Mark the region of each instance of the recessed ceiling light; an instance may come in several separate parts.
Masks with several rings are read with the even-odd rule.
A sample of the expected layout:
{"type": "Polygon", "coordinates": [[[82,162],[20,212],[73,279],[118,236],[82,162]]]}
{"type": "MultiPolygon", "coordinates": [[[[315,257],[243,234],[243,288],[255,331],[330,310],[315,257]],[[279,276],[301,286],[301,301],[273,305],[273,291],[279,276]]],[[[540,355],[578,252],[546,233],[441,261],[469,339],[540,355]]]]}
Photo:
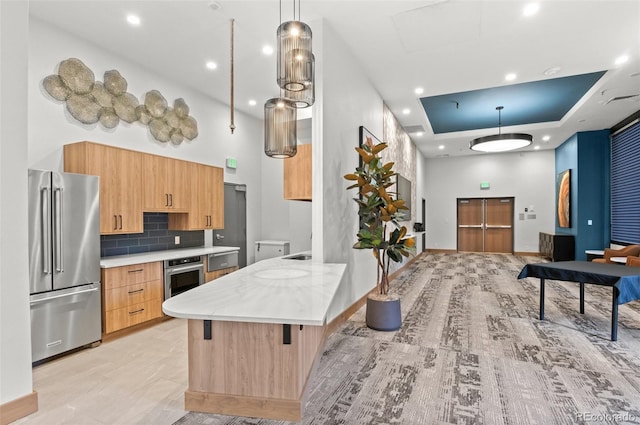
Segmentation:
{"type": "Polygon", "coordinates": [[[402,110],[402,113],[405,115],[411,114],[409,113],[411,112],[409,108],[406,108],[402,110]]]}
{"type": "Polygon", "coordinates": [[[262,52],[263,54],[268,56],[273,54],[273,47],[269,45],[265,45],[264,47],[263,45],[262,52]]]}
{"type": "Polygon", "coordinates": [[[446,147],[444,145],[440,145],[439,144],[438,149],[442,150],[446,147]]]}
{"type": "Polygon", "coordinates": [[[505,80],[508,81],[512,81],[516,79],[517,78],[517,74],[513,73],[509,73],[505,75],[505,80]]]}
{"type": "Polygon", "coordinates": [[[424,93],[424,89],[421,87],[417,87],[416,89],[415,87],[414,93],[418,95],[420,95],[424,93]]]}
{"type": "Polygon", "coordinates": [[[542,141],[547,142],[550,140],[550,136],[549,135],[545,135],[542,137],[542,141]]]}
{"type": "Polygon", "coordinates": [[[534,15],[539,11],[539,7],[540,7],[538,3],[529,3],[524,7],[523,11],[523,15],[527,17],[533,16],[534,15]]]}
{"type": "Polygon", "coordinates": [[[557,74],[559,71],[560,73],[561,68],[556,66],[557,67],[551,67],[547,69],[544,71],[544,75],[548,75],[546,76],[557,74]]]}
{"type": "Polygon", "coordinates": [[[129,14],[126,19],[129,24],[133,26],[138,26],[141,24],[141,20],[137,15],[129,14]]]}
{"type": "Polygon", "coordinates": [[[425,134],[422,132],[417,132],[416,135],[417,137],[421,137],[425,134]]]}
{"type": "Polygon", "coordinates": [[[629,60],[629,56],[625,55],[621,55],[623,56],[619,56],[615,61],[616,66],[617,65],[621,65],[625,63],[629,60]]]}
{"type": "Polygon", "coordinates": [[[215,62],[211,61],[207,61],[206,64],[206,68],[210,70],[213,70],[217,68],[217,64],[215,62]]]}
{"type": "Polygon", "coordinates": [[[255,106],[257,104],[256,100],[252,99],[251,98],[248,102],[249,105],[251,106],[255,106]]]}

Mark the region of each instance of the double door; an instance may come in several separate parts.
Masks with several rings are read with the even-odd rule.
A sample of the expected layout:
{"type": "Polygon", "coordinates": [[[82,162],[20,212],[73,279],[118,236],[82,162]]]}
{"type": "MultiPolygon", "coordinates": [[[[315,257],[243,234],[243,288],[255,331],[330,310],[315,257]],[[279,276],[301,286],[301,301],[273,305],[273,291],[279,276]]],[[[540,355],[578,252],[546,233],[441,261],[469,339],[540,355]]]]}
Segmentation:
{"type": "Polygon", "coordinates": [[[506,198],[458,198],[457,203],[457,249],[461,252],[513,253],[514,198],[508,197],[506,198]]]}

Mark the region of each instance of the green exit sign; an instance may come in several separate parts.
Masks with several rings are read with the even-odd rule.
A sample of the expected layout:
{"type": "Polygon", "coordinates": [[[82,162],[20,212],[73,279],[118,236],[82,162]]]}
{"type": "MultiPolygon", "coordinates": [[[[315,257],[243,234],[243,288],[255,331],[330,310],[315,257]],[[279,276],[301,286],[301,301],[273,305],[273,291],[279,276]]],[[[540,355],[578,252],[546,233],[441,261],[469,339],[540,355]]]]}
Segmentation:
{"type": "Polygon", "coordinates": [[[232,169],[236,169],[237,167],[237,162],[236,158],[227,158],[226,161],[226,167],[232,169]]]}
{"type": "Polygon", "coordinates": [[[490,189],[490,183],[488,182],[481,182],[480,185],[480,189],[482,190],[486,190],[490,189]]]}

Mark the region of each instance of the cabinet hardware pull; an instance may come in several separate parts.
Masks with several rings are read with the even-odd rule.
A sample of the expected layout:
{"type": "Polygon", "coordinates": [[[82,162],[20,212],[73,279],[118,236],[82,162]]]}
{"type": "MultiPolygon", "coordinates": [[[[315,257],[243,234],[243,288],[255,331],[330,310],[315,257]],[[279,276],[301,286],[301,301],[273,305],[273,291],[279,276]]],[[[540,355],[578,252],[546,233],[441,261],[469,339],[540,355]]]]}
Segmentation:
{"type": "Polygon", "coordinates": [[[132,294],[137,293],[144,291],[144,288],[143,288],[136,290],[132,291],[128,291],[128,294],[132,294]]]}
{"type": "Polygon", "coordinates": [[[119,229],[122,230],[123,226],[122,215],[117,216],[119,217],[120,221],[120,225],[119,229]]]}
{"type": "Polygon", "coordinates": [[[144,308],[141,309],[130,312],[129,311],[129,315],[135,314],[141,312],[145,311],[144,310],[144,308]]]}
{"type": "Polygon", "coordinates": [[[141,269],[137,269],[128,271],[128,273],[133,273],[145,271],[144,270],[143,268],[139,268],[141,269]]]}
{"type": "Polygon", "coordinates": [[[113,215],[114,219],[114,226],[113,230],[117,230],[118,226],[118,222],[117,215],[113,215]]]}
{"type": "Polygon", "coordinates": [[[170,201],[169,206],[173,206],[173,203],[172,194],[169,194],[169,197],[170,201]]]}
{"type": "Polygon", "coordinates": [[[168,194],[165,194],[165,206],[169,206],[169,199],[168,194]]]}

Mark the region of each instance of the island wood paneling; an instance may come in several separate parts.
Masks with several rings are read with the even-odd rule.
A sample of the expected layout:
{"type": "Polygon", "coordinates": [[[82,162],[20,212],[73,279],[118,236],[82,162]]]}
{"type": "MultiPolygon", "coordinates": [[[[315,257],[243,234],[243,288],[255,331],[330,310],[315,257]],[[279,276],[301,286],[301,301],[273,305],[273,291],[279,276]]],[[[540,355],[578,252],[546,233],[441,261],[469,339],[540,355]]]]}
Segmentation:
{"type": "Polygon", "coordinates": [[[203,340],[203,320],[189,320],[188,342],[189,348],[189,388],[185,393],[185,406],[187,410],[245,416],[253,416],[276,419],[295,420],[301,418],[303,406],[302,401],[304,388],[318,353],[322,349],[325,333],[325,326],[291,325],[291,344],[283,344],[283,324],[213,321],[212,326],[212,340],[203,340]]]}

